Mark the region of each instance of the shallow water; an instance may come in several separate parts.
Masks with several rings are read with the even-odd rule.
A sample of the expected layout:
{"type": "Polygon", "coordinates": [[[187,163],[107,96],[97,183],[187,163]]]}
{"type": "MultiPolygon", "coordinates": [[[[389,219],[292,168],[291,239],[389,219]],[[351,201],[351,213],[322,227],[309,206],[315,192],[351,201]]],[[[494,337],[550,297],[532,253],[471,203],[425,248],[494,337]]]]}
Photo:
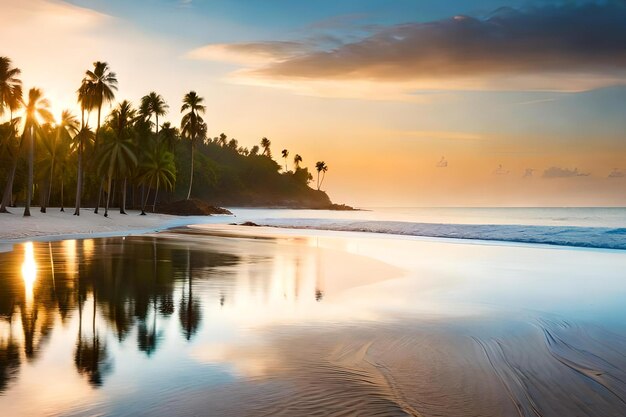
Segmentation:
{"type": "Polygon", "coordinates": [[[284,231],[274,229],[209,226],[171,231],[159,235],[16,244],[11,252],[0,253],[0,414],[4,416],[273,415],[555,416],[572,415],[619,416],[626,410],[626,279],[626,251],[484,245],[347,233],[284,231]]]}

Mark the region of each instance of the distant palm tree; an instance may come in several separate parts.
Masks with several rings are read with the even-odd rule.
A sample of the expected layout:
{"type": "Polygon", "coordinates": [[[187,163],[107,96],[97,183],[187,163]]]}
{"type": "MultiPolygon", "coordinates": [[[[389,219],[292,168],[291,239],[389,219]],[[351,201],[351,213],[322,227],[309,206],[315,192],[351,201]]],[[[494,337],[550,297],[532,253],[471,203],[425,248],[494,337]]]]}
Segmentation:
{"type": "MultiPolygon", "coordinates": [[[[90,105],[97,110],[97,125],[95,135],[95,151],[98,152],[99,144],[99,135],[101,124],[101,112],[103,104],[112,102],[114,98],[114,92],[117,88],[118,81],[115,73],[111,71],[106,62],[97,61],[93,63],[95,69],[86,71],[86,79],[89,92],[91,96],[90,105]]],[[[94,213],[97,214],[99,209],[102,190],[104,183],[104,178],[102,178],[98,195],[98,201],[94,213]]]]}
{"type": "Polygon", "coordinates": [[[156,132],[157,136],[159,132],[159,116],[163,116],[166,115],[169,108],[162,96],[154,92],[151,92],[147,95],[141,98],[141,108],[143,113],[144,111],[146,115],[150,119],[152,115],[155,115],[155,120],[156,132]]]}
{"type": "Polygon", "coordinates": [[[288,170],[287,165],[287,158],[289,154],[289,151],[287,149],[283,149],[281,153],[283,158],[285,161],[285,172],[289,171],[288,170]]]}
{"type": "Polygon", "coordinates": [[[193,181],[194,163],[196,141],[202,133],[204,122],[200,114],[205,112],[205,106],[202,104],[205,98],[199,97],[195,91],[191,91],[183,97],[183,104],[181,108],[181,113],[188,111],[183,117],[181,121],[181,131],[182,135],[190,139],[191,153],[190,174],[189,187],[187,196],[187,200],[190,199],[193,181]]]}
{"type": "Polygon", "coordinates": [[[269,157],[271,157],[271,152],[270,145],[271,147],[271,142],[268,138],[264,137],[263,137],[261,141],[261,146],[263,149],[263,153],[261,154],[269,157]]]}
{"type": "Polygon", "coordinates": [[[294,163],[296,170],[300,168],[300,164],[303,160],[301,156],[298,154],[296,154],[294,158],[294,163]]]}
{"type": "Polygon", "coordinates": [[[20,69],[12,67],[12,61],[7,57],[0,57],[0,117],[4,112],[7,107],[10,112],[10,124],[12,128],[5,139],[7,145],[6,149],[12,152],[12,166],[6,183],[0,208],[0,212],[8,212],[7,208],[11,203],[12,197],[13,183],[18,161],[18,152],[21,145],[16,147],[17,129],[17,124],[13,117],[13,112],[19,109],[22,104],[22,84],[20,79],[18,78],[21,73],[20,69]]]}
{"type": "Polygon", "coordinates": [[[225,147],[227,144],[227,135],[223,133],[221,133],[218,138],[218,144],[223,147],[225,147]]]}
{"type": "Polygon", "coordinates": [[[48,101],[43,98],[43,92],[37,88],[32,88],[29,92],[29,98],[26,107],[26,117],[24,131],[25,137],[27,138],[28,154],[28,181],[27,198],[24,211],[24,217],[30,216],[30,208],[33,188],[34,164],[34,148],[35,146],[34,139],[36,132],[40,125],[38,118],[39,117],[46,122],[51,122],[54,118],[48,109],[49,105],[48,101]]]}
{"type": "Polygon", "coordinates": [[[162,128],[160,132],[160,136],[159,141],[165,145],[168,151],[173,152],[175,148],[178,138],[178,132],[176,128],[172,126],[170,122],[166,122],[162,124],[162,128]]]}
{"type": "Polygon", "coordinates": [[[144,172],[143,179],[149,186],[155,185],[155,192],[152,211],[155,212],[159,189],[161,185],[167,190],[173,189],[176,178],[176,168],[174,158],[174,154],[167,150],[166,147],[161,144],[154,147],[147,155],[142,167],[144,172]]]}
{"type": "Polygon", "coordinates": [[[328,169],[327,165],[322,161],[320,161],[316,163],[317,177],[317,190],[320,190],[322,184],[326,173],[328,169]],[[320,180],[320,172],[322,172],[322,179],[320,183],[320,180]]]}
{"type": "Polygon", "coordinates": [[[258,155],[259,151],[260,150],[258,145],[254,145],[250,150],[249,154],[253,156],[254,156],[258,155]]]}

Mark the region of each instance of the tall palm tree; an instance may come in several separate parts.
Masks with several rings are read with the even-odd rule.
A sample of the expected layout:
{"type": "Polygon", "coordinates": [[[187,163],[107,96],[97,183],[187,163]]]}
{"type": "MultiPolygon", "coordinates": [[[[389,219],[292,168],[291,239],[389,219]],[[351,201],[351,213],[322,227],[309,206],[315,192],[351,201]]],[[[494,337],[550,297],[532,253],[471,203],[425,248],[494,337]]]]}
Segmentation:
{"type": "Polygon", "coordinates": [[[29,98],[26,107],[26,116],[24,132],[27,139],[28,153],[28,181],[27,198],[24,211],[24,217],[30,216],[30,208],[33,188],[34,164],[34,150],[35,146],[34,139],[37,130],[40,125],[39,118],[46,122],[51,122],[54,118],[48,109],[49,105],[48,101],[43,98],[43,92],[37,88],[32,88],[29,92],[29,98]]]}
{"type": "Polygon", "coordinates": [[[5,138],[7,145],[6,149],[12,152],[12,166],[6,183],[0,208],[0,212],[8,212],[7,208],[11,203],[12,197],[13,183],[18,161],[18,153],[21,146],[17,146],[16,142],[17,136],[17,124],[12,114],[22,106],[22,84],[20,79],[18,78],[21,73],[20,69],[12,67],[12,61],[7,57],[0,57],[0,117],[4,112],[7,107],[10,112],[10,123],[13,129],[9,131],[9,135],[5,138]]]}
{"type": "MultiPolygon", "coordinates": [[[[86,71],[86,78],[91,94],[91,103],[92,109],[97,109],[97,125],[95,135],[95,150],[97,154],[99,146],[99,133],[101,125],[101,114],[102,106],[113,101],[118,82],[115,72],[111,72],[107,62],[98,61],[93,63],[95,69],[86,71]]],[[[98,195],[98,201],[94,213],[98,213],[104,182],[104,178],[102,178],[98,195]]]]}
{"type": "Polygon", "coordinates": [[[285,160],[285,171],[286,173],[288,169],[287,166],[287,158],[289,154],[289,151],[287,149],[283,149],[281,153],[282,154],[282,158],[285,160]]]}
{"type": "Polygon", "coordinates": [[[316,163],[317,177],[317,190],[320,190],[322,184],[326,173],[328,169],[327,165],[322,161],[320,161],[316,163]],[[320,180],[320,172],[322,172],[322,179],[320,183],[320,180]]]}
{"type": "Polygon", "coordinates": [[[155,212],[159,189],[161,185],[167,190],[173,189],[176,178],[176,168],[174,158],[174,154],[169,151],[163,144],[158,144],[148,153],[142,167],[144,172],[143,177],[144,182],[150,186],[155,185],[155,192],[152,211],[155,212]]]}
{"type": "Polygon", "coordinates": [[[302,157],[298,154],[296,154],[294,157],[294,163],[296,170],[300,168],[300,162],[301,164],[303,160],[302,157]]]}
{"type": "MultiPolygon", "coordinates": [[[[124,100],[109,114],[108,123],[112,129],[117,138],[123,138],[132,141],[133,132],[130,130],[137,117],[137,113],[129,101],[124,100]]],[[[131,169],[135,166],[137,161],[119,172],[123,178],[123,182],[121,194],[120,214],[125,214],[126,202],[127,179],[131,169]]],[[[133,151],[136,151],[135,147],[133,142],[133,151]]]]}
{"type": "Polygon", "coordinates": [[[227,136],[225,133],[221,133],[218,138],[218,144],[223,147],[225,147],[227,144],[227,136]]]}
{"type": "Polygon", "coordinates": [[[141,98],[141,108],[146,115],[150,119],[153,114],[156,118],[156,122],[155,124],[156,128],[156,132],[157,136],[159,132],[159,116],[164,116],[169,108],[162,96],[154,92],[151,92],[147,95],[141,98]]]}
{"type": "Polygon", "coordinates": [[[92,83],[88,78],[84,78],[81,83],[81,85],[77,91],[77,100],[81,107],[81,128],[79,133],[75,138],[78,142],[76,147],[77,151],[77,160],[78,164],[77,171],[77,183],[74,215],[80,216],[80,212],[84,173],[83,172],[83,159],[85,144],[84,140],[92,137],[91,132],[85,121],[85,112],[88,116],[90,111],[94,106],[94,97],[92,93],[93,87],[92,83]]]}
{"type": "Polygon", "coordinates": [[[201,134],[203,128],[204,122],[200,114],[205,112],[205,106],[202,104],[205,98],[199,97],[195,91],[191,91],[183,97],[183,104],[181,108],[181,113],[188,111],[183,117],[181,121],[181,131],[182,135],[190,139],[191,152],[190,175],[189,187],[187,196],[187,200],[190,199],[193,181],[194,163],[196,141],[201,134]]]}
{"type": "Polygon", "coordinates": [[[263,137],[261,141],[261,146],[263,149],[263,153],[261,154],[269,157],[271,157],[271,149],[270,151],[271,142],[268,138],[264,137],[263,137]]]}

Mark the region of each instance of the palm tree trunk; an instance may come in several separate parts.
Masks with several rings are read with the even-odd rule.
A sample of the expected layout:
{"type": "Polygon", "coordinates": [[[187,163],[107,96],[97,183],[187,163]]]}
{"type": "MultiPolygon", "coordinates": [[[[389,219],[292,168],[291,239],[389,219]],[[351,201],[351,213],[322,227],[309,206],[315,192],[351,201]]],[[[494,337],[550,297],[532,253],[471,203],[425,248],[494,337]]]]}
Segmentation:
{"type": "Polygon", "coordinates": [[[145,208],[149,199],[150,193],[150,189],[152,184],[152,180],[148,185],[148,190],[146,194],[145,198],[142,202],[142,213],[145,213],[145,208]]]}
{"type": "Polygon", "coordinates": [[[31,201],[33,188],[34,164],[34,138],[33,129],[30,125],[28,129],[29,139],[29,148],[28,155],[29,153],[28,162],[28,183],[27,196],[26,203],[23,216],[28,217],[31,215],[30,212],[31,201]]]}
{"type": "Polygon", "coordinates": [[[60,211],[62,212],[66,211],[64,209],[64,176],[62,172],[61,179],[60,190],[61,206],[60,211]]]}
{"type": "Polygon", "coordinates": [[[2,201],[0,205],[0,213],[9,213],[7,207],[10,206],[12,198],[13,184],[18,161],[17,152],[15,156],[14,155],[13,165],[7,181],[3,195],[2,201]]]}
{"type": "Polygon", "coordinates": [[[84,122],[84,115],[85,111],[83,106],[81,109],[81,128],[78,149],[78,158],[77,181],[76,191],[75,206],[75,210],[74,215],[79,216],[80,214],[81,199],[82,183],[82,168],[83,146],[83,131],[85,123],[84,122]]]}
{"type": "Polygon", "coordinates": [[[111,191],[111,184],[112,180],[111,175],[108,176],[107,189],[107,195],[105,209],[104,217],[108,217],[108,211],[110,199],[111,191]]]}
{"type": "Polygon", "coordinates": [[[46,209],[47,203],[46,199],[47,191],[47,186],[49,179],[48,179],[39,185],[39,194],[40,212],[42,213],[46,213],[46,209]]]}
{"type": "Polygon", "coordinates": [[[54,158],[51,163],[50,176],[49,174],[48,183],[48,191],[46,201],[46,206],[49,206],[50,204],[51,195],[53,183],[52,178],[53,180],[54,166],[54,158]]]}
{"type": "Polygon", "coordinates": [[[127,178],[125,177],[123,181],[123,183],[121,193],[120,213],[121,214],[128,214],[125,212],[126,204],[127,182],[127,178]]]}
{"type": "Polygon", "coordinates": [[[194,157],[195,151],[194,140],[192,140],[191,149],[191,165],[190,163],[191,168],[190,173],[190,179],[188,192],[187,199],[188,200],[190,199],[193,181],[194,165],[194,157]]]}
{"type": "Polygon", "coordinates": [[[146,215],[144,208],[145,208],[144,204],[145,196],[145,184],[142,183],[141,187],[140,206],[141,211],[141,215],[146,215]]]}
{"type": "Polygon", "coordinates": [[[153,204],[152,212],[154,213],[155,212],[156,202],[157,204],[157,199],[159,188],[160,183],[159,182],[159,178],[157,178],[156,188],[155,193],[153,204]]]}
{"type": "MultiPolygon", "coordinates": [[[[94,153],[97,158],[98,152],[98,138],[100,127],[101,111],[102,103],[100,102],[98,106],[97,119],[97,126],[95,134],[94,153]]],[[[105,178],[102,178],[100,184],[97,201],[97,204],[94,211],[95,214],[98,214],[99,209],[101,201],[101,197],[104,185],[105,178]]]]}
{"type": "Polygon", "coordinates": [[[319,189],[320,189],[323,183],[325,176],[325,171],[323,171],[322,174],[322,179],[318,188],[319,189]]]}
{"type": "Polygon", "coordinates": [[[317,190],[320,190],[320,184],[319,177],[320,171],[317,171],[317,190]]]}

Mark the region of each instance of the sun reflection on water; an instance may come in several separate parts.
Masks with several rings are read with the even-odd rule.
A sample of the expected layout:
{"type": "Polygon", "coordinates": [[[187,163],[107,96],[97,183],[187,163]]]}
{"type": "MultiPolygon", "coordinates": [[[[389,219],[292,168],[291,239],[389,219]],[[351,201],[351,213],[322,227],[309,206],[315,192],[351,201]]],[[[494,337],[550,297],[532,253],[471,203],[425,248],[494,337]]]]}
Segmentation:
{"type": "Polygon", "coordinates": [[[36,280],[37,274],[37,265],[35,260],[34,251],[34,247],[32,242],[27,242],[24,246],[24,259],[21,270],[24,283],[26,303],[27,305],[31,305],[33,300],[33,290],[34,284],[36,280]]]}

